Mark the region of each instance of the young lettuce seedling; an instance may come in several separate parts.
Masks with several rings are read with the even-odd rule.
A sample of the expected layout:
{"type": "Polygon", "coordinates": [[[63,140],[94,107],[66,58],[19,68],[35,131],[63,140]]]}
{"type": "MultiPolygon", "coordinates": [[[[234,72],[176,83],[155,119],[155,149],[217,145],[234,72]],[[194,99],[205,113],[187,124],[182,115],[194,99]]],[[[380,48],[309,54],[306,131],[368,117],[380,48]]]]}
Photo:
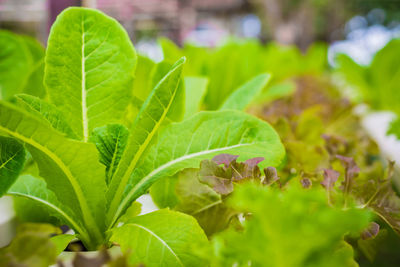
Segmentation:
{"type": "Polygon", "coordinates": [[[198,167],[201,161],[222,153],[239,154],[242,161],[259,155],[265,158],[263,166],[277,166],[284,156],[284,149],[277,134],[269,124],[240,111],[226,110],[198,113],[181,122],[175,122],[185,106],[185,100],[180,90],[184,90],[180,83],[185,58],[178,60],[154,87],[139,110],[134,121],[125,123],[125,114],[131,105],[132,91],[141,88],[132,88],[137,60],[136,53],[126,33],[118,22],[98,11],[81,8],[69,8],[61,13],[51,29],[45,59],[45,83],[49,101],[26,95],[17,95],[17,105],[0,101],[0,132],[8,137],[1,138],[0,191],[11,195],[29,198],[46,207],[65,224],[71,227],[87,249],[94,250],[103,245],[109,246],[112,242],[120,244],[123,250],[130,250],[132,254],[131,261],[153,266],[155,257],[166,266],[199,266],[199,258],[187,250],[192,244],[208,242],[206,236],[193,217],[175,211],[161,210],[147,215],[124,218],[124,225],[119,228],[121,217],[138,197],[145,193],[154,182],[164,177],[170,176],[186,168],[198,167]],[[17,178],[24,162],[24,147],[28,150],[39,169],[42,179],[27,175],[17,178]]]}

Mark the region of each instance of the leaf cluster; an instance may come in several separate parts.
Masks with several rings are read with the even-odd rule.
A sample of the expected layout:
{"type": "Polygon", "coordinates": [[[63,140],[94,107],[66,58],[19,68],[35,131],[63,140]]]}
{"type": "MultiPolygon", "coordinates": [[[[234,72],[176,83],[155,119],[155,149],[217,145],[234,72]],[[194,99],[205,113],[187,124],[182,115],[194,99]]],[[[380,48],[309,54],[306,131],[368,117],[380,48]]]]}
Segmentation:
{"type": "Polygon", "coordinates": [[[143,58],[138,58],[126,32],[117,21],[95,10],[74,7],[64,10],[58,17],[51,29],[44,60],[44,85],[48,94],[42,98],[26,94],[16,94],[11,102],[0,101],[1,164],[0,169],[0,192],[17,197],[26,198],[40,206],[50,215],[56,217],[60,224],[68,225],[88,250],[95,250],[102,246],[120,245],[124,252],[135,251],[128,256],[130,264],[144,263],[148,266],[157,266],[161,263],[170,266],[180,265],[193,266],[203,261],[190,250],[191,245],[206,243],[207,237],[194,218],[182,213],[165,209],[149,214],[138,216],[138,209],[134,201],[148,190],[153,183],[165,177],[172,176],[184,169],[198,167],[201,161],[222,153],[239,154],[242,161],[258,156],[268,157],[267,165],[280,165],[285,153],[279,137],[269,124],[241,111],[268,81],[269,75],[262,74],[240,87],[229,97],[219,111],[198,112],[192,105],[200,107],[202,96],[197,91],[204,91],[205,82],[199,78],[181,79],[185,57],[173,63],[163,62],[155,65],[143,58]],[[250,92],[250,97],[243,103],[238,101],[250,92]],[[194,98],[185,98],[186,92],[198,96],[194,98]]]}

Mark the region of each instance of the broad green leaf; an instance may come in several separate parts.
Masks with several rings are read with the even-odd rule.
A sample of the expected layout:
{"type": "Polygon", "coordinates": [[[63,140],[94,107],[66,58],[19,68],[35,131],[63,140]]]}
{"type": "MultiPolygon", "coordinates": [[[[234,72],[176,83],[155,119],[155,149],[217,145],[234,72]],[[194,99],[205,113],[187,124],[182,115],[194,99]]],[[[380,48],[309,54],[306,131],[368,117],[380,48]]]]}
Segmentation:
{"type": "Polygon", "coordinates": [[[68,225],[73,229],[80,234],[84,235],[85,233],[81,223],[80,219],[75,216],[73,212],[68,206],[59,201],[54,193],[48,189],[46,183],[42,179],[34,177],[30,175],[22,175],[8,191],[7,194],[18,197],[29,199],[36,202],[36,204],[42,206],[49,214],[54,216],[58,218],[64,224],[68,225]]]}
{"type": "Polygon", "coordinates": [[[45,60],[45,83],[51,101],[61,110],[74,131],[82,140],[87,141],[93,129],[107,124],[119,122],[123,116],[130,101],[134,74],[136,63],[136,54],[127,34],[120,24],[115,20],[96,10],[79,8],[68,8],[61,13],[51,28],[45,60]]]}
{"type": "Polygon", "coordinates": [[[57,235],[50,238],[51,242],[55,244],[56,248],[56,254],[58,255],[63,252],[68,245],[72,240],[76,238],[75,235],[67,234],[60,234],[62,235],[57,235]]]}
{"type": "Polygon", "coordinates": [[[111,225],[121,216],[131,202],[135,200],[149,188],[154,182],[163,177],[171,176],[185,168],[197,168],[202,160],[211,158],[216,155],[223,153],[240,155],[240,161],[256,157],[263,157],[267,159],[261,163],[259,167],[276,166],[280,164],[284,156],[285,152],[278,135],[269,124],[243,112],[228,110],[230,111],[206,112],[201,112],[190,118],[180,123],[175,123],[168,126],[161,132],[156,143],[151,148],[147,156],[142,158],[130,178],[123,195],[123,199],[119,204],[111,225]]]}
{"type": "Polygon", "coordinates": [[[269,74],[262,74],[255,77],[241,86],[233,92],[228,97],[225,101],[220,108],[220,110],[230,109],[239,110],[245,110],[248,105],[258,96],[265,87],[272,76],[269,74]]]}
{"type": "Polygon", "coordinates": [[[166,118],[170,109],[173,104],[179,85],[182,69],[185,59],[183,58],[177,62],[167,75],[161,80],[153,90],[143,105],[130,131],[130,140],[113,177],[110,183],[109,190],[107,194],[108,199],[111,203],[109,211],[109,216],[113,216],[120,202],[127,183],[129,178],[136,167],[138,162],[143,156],[149,145],[152,141],[166,118]]]}
{"type": "Polygon", "coordinates": [[[208,236],[226,228],[231,218],[235,213],[235,211],[224,204],[221,196],[210,187],[200,182],[198,175],[199,169],[186,169],[179,173],[179,179],[176,185],[176,194],[179,200],[179,204],[174,208],[178,211],[183,212],[192,216],[195,217],[199,224],[208,236]]]}
{"type": "Polygon", "coordinates": [[[77,135],[73,132],[71,128],[68,124],[63,115],[57,108],[57,107],[49,103],[48,103],[41,99],[30,95],[21,94],[19,95],[15,95],[20,104],[30,113],[36,114],[39,118],[43,119],[49,123],[55,129],[63,133],[68,137],[73,139],[77,139],[77,135]]]}
{"type": "Polygon", "coordinates": [[[6,31],[0,30],[0,99],[9,100],[14,94],[21,93],[26,84],[27,79],[30,74],[33,62],[29,49],[25,44],[22,38],[10,32],[6,31]]]}
{"type": "Polygon", "coordinates": [[[231,93],[239,86],[243,84],[255,75],[265,72],[265,61],[260,61],[260,55],[262,54],[261,47],[258,43],[252,41],[250,42],[229,42],[216,50],[210,55],[207,64],[207,71],[209,78],[209,84],[207,93],[205,98],[205,102],[207,109],[212,110],[218,109],[231,93]]]}
{"type": "Polygon", "coordinates": [[[118,222],[119,223],[126,223],[126,222],[134,217],[138,216],[141,212],[142,208],[142,204],[139,202],[136,201],[131,204],[131,205],[127,210],[125,214],[122,216],[120,218],[118,222]]]}
{"type": "Polygon", "coordinates": [[[23,224],[18,226],[16,236],[12,241],[10,245],[0,249],[0,266],[14,266],[45,267],[56,263],[57,251],[56,245],[50,240],[51,235],[58,234],[62,231],[60,229],[48,224],[23,224]]]}
{"type": "Polygon", "coordinates": [[[202,230],[193,217],[177,212],[164,209],[133,218],[121,227],[112,230],[111,241],[119,244],[124,252],[131,251],[129,259],[131,264],[143,264],[150,267],[155,266],[207,266],[207,262],[197,256],[194,252],[195,248],[207,246],[208,242],[207,238],[202,230]]]}
{"type": "Polygon", "coordinates": [[[22,92],[27,94],[32,95],[43,98],[47,94],[43,83],[44,73],[44,60],[45,50],[42,44],[33,38],[28,36],[20,35],[24,43],[30,52],[30,55],[32,59],[33,63],[31,67],[29,75],[24,88],[22,92]]]}
{"type": "Polygon", "coordinates": [[[7,191],[9,187],[13,184],[18,177],[23,168],[25,161],[25,150],[23,145],[16,140],[8,137],[0,136],[0,197],[4,195],[7,191]]]}
{"type": "Polygon", "coordinates": [[[151,187],[149,191],[150,194],[155,204],[160,208],[171,208],[175,207],[178,202],[178,199],[175,192],[175,187],[178,180],[178,179],[177,175],[169,177],[166,177],[155,182],[151,187]]]}
{"type": "Polygon", "coordinates": [[[45,50],[42,44],[37,40],[29,36],[23,35],[19,35],[19,39],[20,37],[28,49],[32,58],[33,62],[36,63],[42,61],[45,55],[45,50]]]}
{"type": "Polygon", "coordinates": [[[34,65],[32,70],[29,76],[24,89],[23,88],[23,93],[41,98],[44,98],[46,95],[46,89],[45,89],[43,81],[44,77],[44,59],[42,59],[34,65]]]}
{"type": "Polygon", "coordinates": [[[110,180],[116,169],[119,163],[128,141],[129,133],[125,126],[117,124],[111,124],[103,127],[95,128],[91,137],[91,141],[95,144],[100,154],[100,162],[106,166],[106,183],[109,184],[110,180]]]}
{"type": "MultiPolygon", "coordinates": [[[[0,102],[0,131],[6,133],[23,142],[24,142],[38,165],[40,171],[40,175],[45,179],[49,189],[53,191],[61,202],[66,203],[70,206],[74,213],[83,218],[87,231],[92,231],[95,241],[93,242],[101,242],[103,238],[99,228],[102,228],[104,209],[106,186],[104,176],[105,171],[103,166],[98,159],[98,154],[94,144],[80,142],[68,139],[63,136],[46,124],[25,112],[6,102],[0,102]]],[[[94,244],[86,244],[90,247],[94,244]]]]}
{"type": "Polygon", "coordinates": [[[185,96],[186,94],[185,103],[185,113],[184,117],[185,119],[191,116],[200,111],[202,104],[204,98],[207,91],[208,82],[208,78],[198,77],[186,77],[184,78],[185,88],[185,96]]]}

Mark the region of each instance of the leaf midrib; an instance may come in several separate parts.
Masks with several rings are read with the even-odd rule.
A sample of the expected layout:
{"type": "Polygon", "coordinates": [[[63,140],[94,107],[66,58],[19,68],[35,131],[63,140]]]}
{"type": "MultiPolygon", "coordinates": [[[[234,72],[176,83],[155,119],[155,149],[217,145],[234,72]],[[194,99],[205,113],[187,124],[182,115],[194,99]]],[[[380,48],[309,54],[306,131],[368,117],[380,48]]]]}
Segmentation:
{"type": "Polygon", "coordinates": [[[184,265],[180,259],[168,244],[166,241],[165,241],[155,233],[146,227],[143,227],[145,226],[134,223],[128,223],[128,225],[131,225],[139,228],[147,232],[151,235],[153,236],[163,244],[171,253],[176,259],[180,266],[184,266],[184,265]]]}
{"type": "Polygon", "coordinates": [[[19,154],[22,149],[21,147],[18,151],[13,154],[13,155],[0,165],[0,169],[5,168],[6,165],[11,161],[19,154]]]}
{"type": "Polygon", "coordinates": [[[240,147],[253,145],[255,143],[243,143],[241,144],[233,145],[209,150],[205,150],[198,152],[190,154],[185,154],[185,155],[168,162],[167,163],[160,166],[156,169],[151,172],[139,181],[123,200],[118,207],[117,211],[110,225],[110,227],[112,227],[119,217],[124,207],[127,203],[128,202],[130,197],[135,194],[137,190],[153,176],[167,168],[174,165],[176,163],[199,156],[208,154],[229,149],[240,147]]]}
{"type": "Polygon", "coordinates": [[[81,189],[78,183],[68,168],[64,163],[59,157],[44,146],[38,143],[34,140],[26,137],[16,132],[10,130],[0,125],[1,130],[23,141],[24,142],[29,144],[41,151],[50,157],[63,172],[66,176],[70,182],[74,190],[79,202],[81,211],[83,218],[86,223],[86,225],[94,228],[97,237],[101,240],[102,236],[97,226],[81,189]]]}
{"type": "Polygon", "coordinates": [[[83,15],[82,13],[81,22],[82,37],[81,40],[82,43],[81,48],[81,87],[82,117],[82,121],[83,133],[84,141],[87,142],[89,137],[88,120],[87,113],[86,92],[86,82],[85,61],[85,41],[84,22],[83,15]]]}

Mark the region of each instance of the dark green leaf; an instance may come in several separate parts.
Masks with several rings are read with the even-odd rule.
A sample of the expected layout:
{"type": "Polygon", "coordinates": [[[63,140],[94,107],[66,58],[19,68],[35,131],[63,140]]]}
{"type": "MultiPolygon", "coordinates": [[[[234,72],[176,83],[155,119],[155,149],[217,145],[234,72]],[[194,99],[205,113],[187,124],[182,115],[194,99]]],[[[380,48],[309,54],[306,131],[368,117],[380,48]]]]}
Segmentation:
{"type": "Polygon", "coordinates": [[[95,144],[100,154],[100,162],[106,166],[106,181],[108,185],[120,161],[127,144],[129,135],[129,131],[125,126],[117,124],[111,124],[103,127],[95,128],[93,132],[91,137],[91,141],[95,144]]]}
{"type": "Polygon", "coordinates": [[[9,187],[13,184],[18,177],[23,168],[25,161],[25,150],[23,145],[16,140],[8,137],[0,136],[0,197],[4,195],[7,191],[9,187]]]}

